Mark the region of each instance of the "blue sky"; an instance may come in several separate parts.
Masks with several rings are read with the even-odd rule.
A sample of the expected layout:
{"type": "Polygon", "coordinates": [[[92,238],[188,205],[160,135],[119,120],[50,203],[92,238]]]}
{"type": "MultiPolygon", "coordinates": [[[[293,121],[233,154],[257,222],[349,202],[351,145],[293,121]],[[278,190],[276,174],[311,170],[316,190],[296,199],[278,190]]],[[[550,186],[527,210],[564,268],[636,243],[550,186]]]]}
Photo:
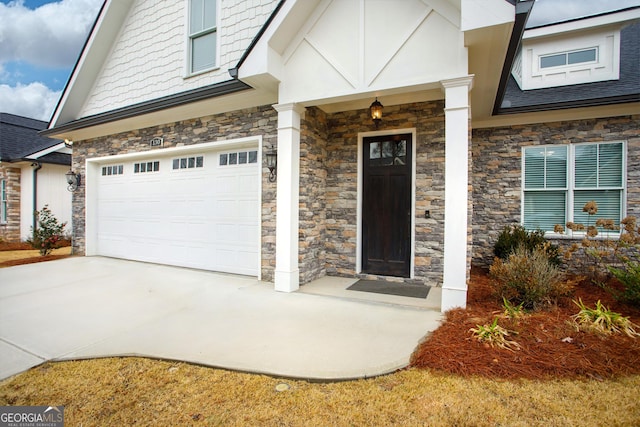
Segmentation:
{"type": "Polygon", "coordinates": [[[84,42],[102,4],[102,0],[0,0],[0,112],[7,112],[48,121],[66,83],[84,42]]]}
{"type": "MultiPolygon", "coordinates": [[[[0,0],[0,112],[6,112],[48,121],[56,105],[89,31],[104,0],[0,0]]],[[[568,19],[627,7],[640,5],[640,0],[537,0],[529,21],[530,26],[568,19]]]]}

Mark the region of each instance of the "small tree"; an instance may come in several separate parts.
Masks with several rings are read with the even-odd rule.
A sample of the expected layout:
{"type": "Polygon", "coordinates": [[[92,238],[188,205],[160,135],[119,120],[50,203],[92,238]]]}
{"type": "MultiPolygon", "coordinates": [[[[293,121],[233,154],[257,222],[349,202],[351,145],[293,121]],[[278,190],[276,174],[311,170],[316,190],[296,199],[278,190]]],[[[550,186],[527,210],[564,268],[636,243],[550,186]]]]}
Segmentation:
{"type": "Polygon", "coordinates": [[[35,249],[38,249],[42,256],[48,255],[52,250],[58,247],[58,243],[62,238],[64,228],[67,223],[60,223],[55,217],[49,209],[47,204],[39,211],[35,211],[34,215],[37,219],[38,224],[36,228],[31,227],[31,231],[32,237],[26,241],[35,249]]]}

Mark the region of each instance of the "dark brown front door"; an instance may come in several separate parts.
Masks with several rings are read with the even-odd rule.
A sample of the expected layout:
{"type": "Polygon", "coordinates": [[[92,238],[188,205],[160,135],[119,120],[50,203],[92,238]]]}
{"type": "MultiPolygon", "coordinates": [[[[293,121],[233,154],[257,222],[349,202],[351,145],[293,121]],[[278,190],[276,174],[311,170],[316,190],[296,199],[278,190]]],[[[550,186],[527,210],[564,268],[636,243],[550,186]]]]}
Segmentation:
{"type": "Polygon", "coordinates": [[[362,214],[362,272],[372,274],[405,277],[410,277],[410,267],[411,241],[410,234],[411,226],[412,134],[395,135],[367,137],[363,138],[363,191],[362,214]]]}

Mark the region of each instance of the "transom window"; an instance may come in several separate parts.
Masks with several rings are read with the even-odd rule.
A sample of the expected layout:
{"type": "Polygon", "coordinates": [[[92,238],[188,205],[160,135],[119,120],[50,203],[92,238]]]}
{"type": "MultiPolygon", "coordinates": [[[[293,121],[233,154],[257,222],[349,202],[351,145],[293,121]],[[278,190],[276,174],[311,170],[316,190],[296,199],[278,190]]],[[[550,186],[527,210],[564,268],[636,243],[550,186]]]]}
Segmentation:
{"type": "Polygon", "coordinates": [[[203,156],[196,156],[192,157],[178,158],[172,160],[172,166],[173,170],[185,169],[202,168],[204,165],[204,161],[203,156]]]}
{"type": "Polygon", "coordinates": [[[8,214],[7,215],[8,208],[7,185],[6,180],[2,179],[0,182],[0,223],[6,223],[8,214]]]}
{"type": "Polygon", "coordinates": [[[590,48],[587,49],[565,52],[549,55],[540,56],[540,68],[548,68],[592,62],[597,61],[597,48],[590,48]]]}
{"type": "Polygon", "coordinates": [[[189,42],[189,73],[195,73],[215,67],[216,63],[217,31],[216,0],[190,0],[189,42]]]}
{"type": "Polygon", "coordinates": [[[159,168],[160,162],[158,161],[148,161],[150,162],[146,162],[134,163],[134,173],[142,173],[155,172],[159,171],[160,167],[159,168]]]}
{"type": "Polygon", "coordinates": [[[592,143],[569,145],[549,145],[523,148],[523,225],[530,230],[540,229],[551,232],[556,224],[564,226],[567,222],[571,222],[594,225],[597,219],[613,219],[618,226],[624,214],[623,204],[625,187],[624,172],[624,142],[613,142],[611,143],[592,143]],[[584,205],[593,199],[598,205],[598,213],[592,216],[582,210],[584,205]]]}
{"type": "Polygon", "coordinates": [[[124,171],[124,166],[122,165],[111,165],[109,166],[103,166],[102,169],[102,176],[121,175],[123,175],[124,171]]]}
{"type": "Polygon", "coordinates": [[[220,154],[219,161],[219,165],[222,166],[245,164],[257,163],[257,150],[252,150],[250,151],[243,151],[228,153],[220,154]]]}

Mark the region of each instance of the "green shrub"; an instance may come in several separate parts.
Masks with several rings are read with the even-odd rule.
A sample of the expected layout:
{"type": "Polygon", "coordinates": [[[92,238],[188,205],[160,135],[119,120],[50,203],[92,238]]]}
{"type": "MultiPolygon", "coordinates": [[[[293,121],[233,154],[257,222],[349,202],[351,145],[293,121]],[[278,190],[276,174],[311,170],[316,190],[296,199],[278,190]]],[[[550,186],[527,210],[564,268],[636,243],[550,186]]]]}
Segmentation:
{"type": "Polygon", "coordinates": [[[63,230],[67,223],[59,223],[48,208],[47,204],[39,211],[35,211],[35,215],[37,219],[38,225],[35,230],[32,226],[31,229],[32,237],[26,241],[35,249],[38,249],[42,256],[48,255],[52,250],[58,247],[58,242],[63,238],[63,230]]]}
{"type": "Polygon", "coordinates": [[[505,226],[505,227],[499,236],[494,246],[494,255],[502,260],[506,260],[515,249],[522,246],[528,250],[532,251],[537,248],[546,246],[546,253],[549,260],[555,265],[560,265],[559,250],[557,246],[550,244],[544,235],[546,233],[542,230],[529,231],[520,225],[505,226]]]}
{"type": "Polygon", "coordinates": [[[627,259],[623,261],[623,266],[620,268],[608,266],[608,270],[623,284],[623,291],[614,294],[618,300],[637,305],[640,304],[640,262],[627,259]]]}
{"type": "Polygon", "coordinates": [[[571,282],[565,280],[559,268],[550,261],[544,247],[537,247],[531,251],[522,246],[518,246],[508,257],[506,261],[496,257],[490,269],[490,273],[495,293],[500,297],[506,299],[511,305],[520,305],[525,309],[537,309],[556,302],[558,297],[566,295],[571,291],[573,286],[571,282]]]}

